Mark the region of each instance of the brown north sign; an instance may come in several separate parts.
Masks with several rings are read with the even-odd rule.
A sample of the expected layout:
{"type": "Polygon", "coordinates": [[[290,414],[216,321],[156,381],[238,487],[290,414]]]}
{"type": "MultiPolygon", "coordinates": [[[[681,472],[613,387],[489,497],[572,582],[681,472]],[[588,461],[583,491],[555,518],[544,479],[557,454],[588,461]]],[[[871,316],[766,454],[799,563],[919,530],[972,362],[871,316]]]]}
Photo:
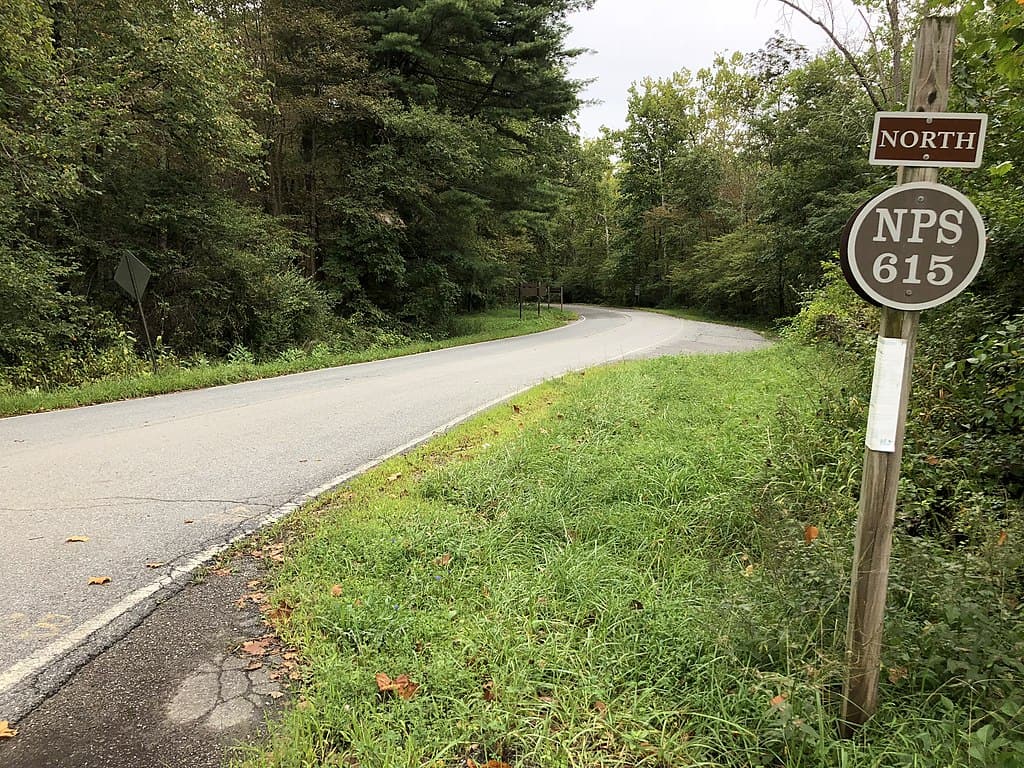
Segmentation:
{"type": "Polygon", "coordinates": [[[876,112],[869,162],[874,165],[907,165],[929,167],[977,168],[981,165],[987,124],[987,115],[978,113],[940,113],[876,112]]]}
{"type": "Polygon", "coordinates": [[[841,259],[847,280],[861,296],[878,305],[909,311],[928,309],[949,301],[965,289],[980,269],[985,253],[985,229],[980,213],[967,197],[951,187],[929,182],[916,182],[890,188],[861,207],[848,224],[844,236],[841,259]]]}

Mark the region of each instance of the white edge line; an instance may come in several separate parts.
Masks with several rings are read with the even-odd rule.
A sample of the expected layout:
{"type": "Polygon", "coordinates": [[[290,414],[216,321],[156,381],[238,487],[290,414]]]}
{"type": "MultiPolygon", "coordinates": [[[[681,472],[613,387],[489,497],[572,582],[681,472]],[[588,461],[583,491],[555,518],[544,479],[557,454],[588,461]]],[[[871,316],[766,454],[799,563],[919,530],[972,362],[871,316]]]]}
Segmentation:
{"type": "MultiPolygon", "coordinates": [[[[55,641],[16,663],[0,674],[0,694],[9,691],[72,650],[91,636],[130,611],[151,596],[206,564],[240,540],[271,524],[275,523],[304,504],[394,457],[404,453],[493,407],[543,383],[548,379],[519,388],[511,393],[496,398],[384,454],[340,475],[280,506],[256,521],[253,527],[245,529],[224,543],[211,546],[171,569],[169,573],[144,586],[133,591],[109,608],[55,641]]],[[[664,339],[622,353],[605,361],[601,365],[617,362],[628,356],[661,345],[664,339]]],[[[586,319],[581,315],[578,322],[586,319]]],[[[554,377],[565,375],[569,370],[554,377]]]]}

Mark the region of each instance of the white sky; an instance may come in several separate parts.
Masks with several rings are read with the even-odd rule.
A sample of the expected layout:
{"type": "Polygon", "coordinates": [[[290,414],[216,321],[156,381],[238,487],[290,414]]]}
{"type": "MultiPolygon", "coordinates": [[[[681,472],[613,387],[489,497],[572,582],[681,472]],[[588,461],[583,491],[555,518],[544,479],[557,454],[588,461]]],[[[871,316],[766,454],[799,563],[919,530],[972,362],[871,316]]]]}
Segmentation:
{"type": "Polygon", "coordinates": [[[791,24],[781,13],[782,5],[775,0],[597,0],[593,8],[569,16],[573,29],[568,39],[568,47],[593,49],[577,59],[570,73],[573,78],[584,80],[598,78],[581,94],[585,100],[602,100],[601,104],[583,107],[578,117],[582,136],[596,137],[602,125],[617,129],[625,126],[627,90],[631,84],[646,77],[663,78],[682,68],[694,71],[712,64],[716,53],[738,51],[746,53],[760,49],[778,28],[813,51],[825,47],[827,40],[823,32],[802,18],[793,19],[791,24]]]}

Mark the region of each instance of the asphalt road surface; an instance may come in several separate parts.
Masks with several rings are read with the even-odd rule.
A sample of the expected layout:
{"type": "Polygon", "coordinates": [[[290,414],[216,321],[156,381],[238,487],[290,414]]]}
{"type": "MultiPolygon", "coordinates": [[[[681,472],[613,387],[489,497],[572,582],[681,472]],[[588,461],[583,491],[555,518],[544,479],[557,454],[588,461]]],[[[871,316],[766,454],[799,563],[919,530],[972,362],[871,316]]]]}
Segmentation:
{"type": "Polygon", "coordinates": [[[613,360],[667,354],[742,351],[767,343],[751,331],[634,311],[573,307],[582,319],[555,331],[405,357],[202,390],[0,420],[0,719],[15,719],[56,687],[77,667],[130,628],[227,541],[287,512],[312,492],[326,490],[362,468],[418,442],[485,407],[548,378],[613,360]],[[88,585],[92,577],[110,577],[108,585],[88,585]],[[88,541],[67,542],[78,535],[88,541]]]}

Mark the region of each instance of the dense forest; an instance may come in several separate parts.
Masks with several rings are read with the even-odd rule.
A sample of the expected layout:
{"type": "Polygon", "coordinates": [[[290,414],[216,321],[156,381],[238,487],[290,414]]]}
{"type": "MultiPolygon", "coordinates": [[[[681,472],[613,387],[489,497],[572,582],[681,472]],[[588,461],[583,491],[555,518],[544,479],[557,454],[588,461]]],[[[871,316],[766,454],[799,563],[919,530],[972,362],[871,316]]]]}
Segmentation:
{"type": "Polygon", "coordinates": [[[577,85],[569,79],[565,16],[583,0],[422,0],[292,0],[188,2],[184,0],[2,0],[0,14],[0,378],[15,386],[52,386],[117,372],[145,350],[138,310],[111,279],[122,257],[132,253],[154,272],[142,307],[162,354],[223,356],[234,348],[262,358],[319,338],[340,345],[364,329],[412,329],[443,333],[452,315],[510,296],[514,285],[550,255],[551,215],[558,203],[559,162],[572,144],[567,119],[578,106],[577,85]]]}

